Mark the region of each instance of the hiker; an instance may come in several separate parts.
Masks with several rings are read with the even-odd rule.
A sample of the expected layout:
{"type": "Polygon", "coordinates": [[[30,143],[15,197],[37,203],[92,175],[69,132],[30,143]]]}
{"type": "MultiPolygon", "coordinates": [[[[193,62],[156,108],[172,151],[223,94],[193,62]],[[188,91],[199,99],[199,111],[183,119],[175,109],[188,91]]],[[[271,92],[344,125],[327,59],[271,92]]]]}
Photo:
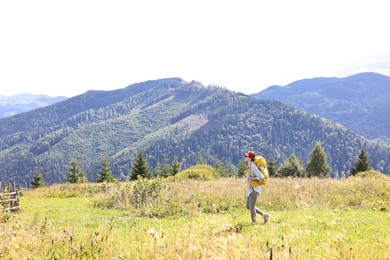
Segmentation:
{"type": "Polygon", "coordinates": [[[247,163],[246,172],[246,182],[249,186],[246,193],[247,198],[246,202],[246,206],[250,211],[252,223],[256,225],[256,213],[262,215],[265,225],[269,218],[269,214],[264,213],[260,209],[256,207],[256,201],[261,191],[261,186],[254,183],[257,181],[261,181],[264,177],[262,173],[259,169],[254,162],[256,156],[253,151],[248,151],[244,158],[247,163]]]}

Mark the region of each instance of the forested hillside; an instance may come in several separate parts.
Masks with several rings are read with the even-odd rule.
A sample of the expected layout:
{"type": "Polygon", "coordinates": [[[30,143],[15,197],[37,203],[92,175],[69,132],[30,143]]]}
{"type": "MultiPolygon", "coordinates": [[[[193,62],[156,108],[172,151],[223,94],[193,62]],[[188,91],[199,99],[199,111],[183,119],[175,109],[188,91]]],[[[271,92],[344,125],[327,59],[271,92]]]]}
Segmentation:
{"type": "Polygon", "coordinates": [[[40,169],[47,183],[64,182],[71,160],[77,160],[86,173],[89,180],[94,181],[103,159],[108,157],[115,178],[126,178],[129,174],[133,160],[140,150],[144,151],[150,166],[154,168],[158,162],[162,163],[165,154],[170,160],[177,155],[183,169],[195,164],[201,155],[210,165],[218,161],[225,163],[231,162],[236,165],[242,159],[246,150],[253,149],[267,158],[274,157],[277,165],[281,163],[292,153],[305,162],[309,159],[310,153],[317,141],[322,143],[333,171],[331,175],[337,177],[348,173],[361,149],[366,150],[373,168],[385,173],[390,173],[390,149],[370,142],[347,129],[317,116],[313,116],[276,101],[259,100],[215,86],[204,86],[197,82],[188,83],[178,78],[172,78],[135,84],[126,88],[113,91],[91,91],[54,105],[0,120],[0,162],[2,166],[0,179],[28,185],[35,170],[40,169]]]}
{"type": "Polygon", "coordinates": [[[272,86],[252,96],[261,99],[280,100],[312,114],[316,114],[341,124],[354,131],[370,139],[376,139],[385,142],[390,143],[390,117],[388,116],[390,109],[390,77],[375,73],[362,73],[343,78],[319,78],[300,80],[283,87],[281,86],[272,86]]]}

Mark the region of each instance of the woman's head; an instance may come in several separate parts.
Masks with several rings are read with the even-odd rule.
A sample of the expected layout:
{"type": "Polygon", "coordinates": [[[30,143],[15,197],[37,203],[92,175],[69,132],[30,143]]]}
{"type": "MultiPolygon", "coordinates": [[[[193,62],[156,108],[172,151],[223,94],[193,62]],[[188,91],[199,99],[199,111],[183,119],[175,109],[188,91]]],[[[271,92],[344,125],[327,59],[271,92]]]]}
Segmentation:
{"type": "Polygon", "coordinates": [[[255,156],[256,156],[254,152],[252,151],[248,151],[245,156],[245,160],[247,161],[247,159],[251,161],[254,161],[255,160],[255,156]]]}

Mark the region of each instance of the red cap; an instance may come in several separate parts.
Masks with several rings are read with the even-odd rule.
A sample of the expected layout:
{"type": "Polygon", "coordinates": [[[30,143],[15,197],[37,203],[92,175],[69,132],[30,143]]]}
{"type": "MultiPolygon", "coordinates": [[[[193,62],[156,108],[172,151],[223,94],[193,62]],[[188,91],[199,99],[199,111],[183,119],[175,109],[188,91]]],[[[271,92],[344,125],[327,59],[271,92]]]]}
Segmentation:
{"type": "Polygon", "coordinates": [[[248,157],[253,160],[255,157],[255,153],[252,151],[248,151],[246,155],[248,157]]]}

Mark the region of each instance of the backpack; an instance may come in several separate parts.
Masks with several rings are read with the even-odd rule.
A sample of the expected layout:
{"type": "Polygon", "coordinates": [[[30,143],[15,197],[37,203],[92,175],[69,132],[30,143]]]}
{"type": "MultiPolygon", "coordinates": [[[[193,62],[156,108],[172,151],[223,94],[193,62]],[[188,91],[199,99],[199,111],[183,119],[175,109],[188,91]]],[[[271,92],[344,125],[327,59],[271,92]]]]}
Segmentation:
{"type": "Polygon", "coordinates": [[[261,156],[256,156],[254,162],[255,164],[262,173],[264,177],[265,178],[260,181],[256,180],[251,182],[251,187],[262,186],[266,184],[268,180],[269,174],[267,168],[267,164],[265,158],[261,156]],[[263,170],[260,169],[260,167],[263,167],[263,170]]]}

